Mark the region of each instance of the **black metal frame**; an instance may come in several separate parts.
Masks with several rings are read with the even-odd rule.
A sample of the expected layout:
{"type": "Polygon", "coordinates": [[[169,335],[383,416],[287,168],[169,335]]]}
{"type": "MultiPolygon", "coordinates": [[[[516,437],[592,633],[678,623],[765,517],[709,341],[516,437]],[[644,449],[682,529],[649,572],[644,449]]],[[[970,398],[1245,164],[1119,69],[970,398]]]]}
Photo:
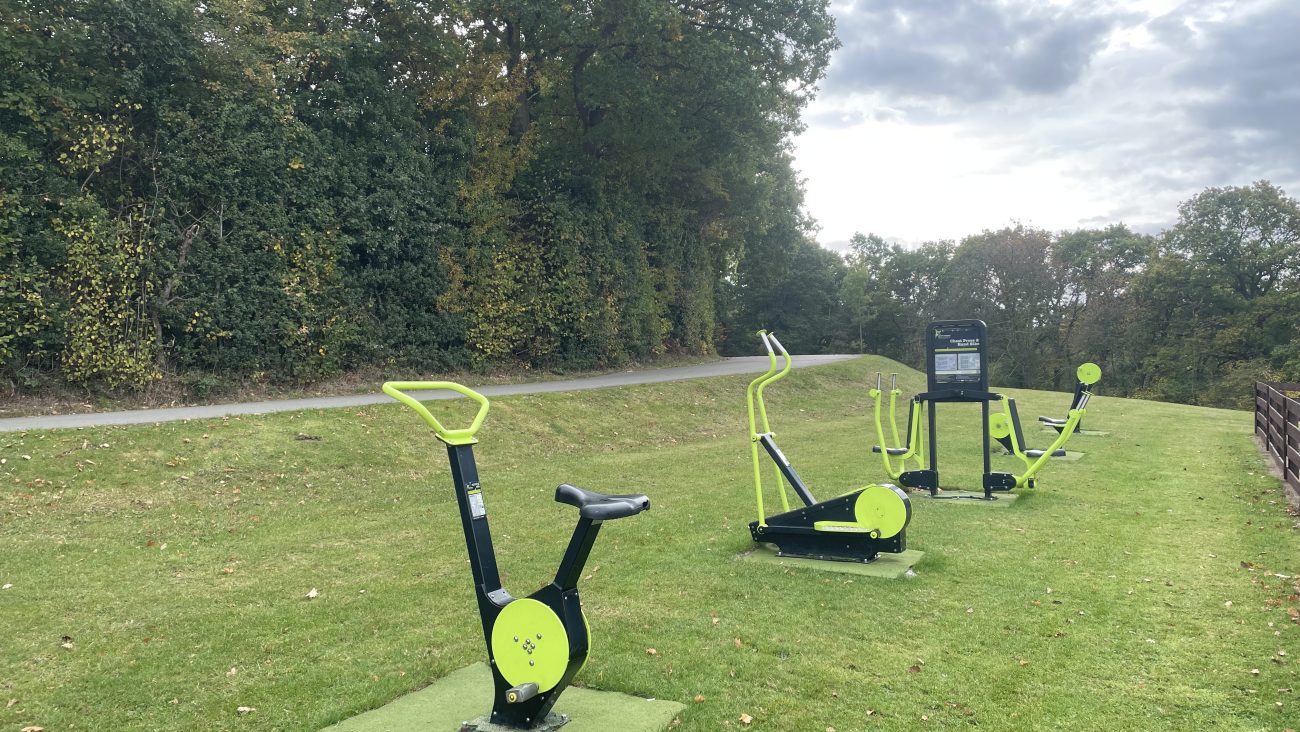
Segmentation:
{"type": "MultiPolygon", "coordinates": [[[[749,523],[753,541],[776,544],[781,556],[865,563],[875,560],[880,553],[900,553],[906,550],[906,528],[893,537],[882,538],[866,533],[819,531],[814,528],[817,521],[855,522],[855,504],[861,489],[820,503],[776,444],[772,434],[758,434],[758,442],[775,463],[796,494],[805,503],[804,507],[767,517],[765,525],[757,521],[749,523]]],[[[898,491],[907,508],[907,523],[911,522],[911,507],[905,493],[898,491]]]]}
{"type": "MultiPolygon", "coordinates": [[[[1074,391],[1069,410],[1073,410],[1078,409],[1084,393],[1090,391],[1089,386],[1082,381],[1077,381],[1074,391]]],[[[1038,421],[1055,430],[1058,434],[1062,431],[1067,420],[1054,418],[1045,416],[1039,416],[1038,421]]],[[[1074,430],[1074,434],[1080,433],[1082,429],[1082,420],[1080,419],[1076,424],[1074,430]]]]}
{"type": "Polygon", "coordinates": [[[489,720],[494,724],[526,729],[534,726],[543,720],[585,661],[589,648],[589,640],[576,585],[599,532],[601,521],[579,518],[554,580],[527,597],[550,607],[561,620],[568,638],[570,658],[560,682],[552,689],[512,703],[508,697],[513,688],[500,672],[493,657],[492,630],[499,615],[514,598],[502,587],[471,444],[447,445],[447,449],[471,567],[477,600],[494,683],[494,700],[489,720]]]}
{"type": "Polygon", "coordinates": [[[993,471],[990,456],[989,403],[1003,398],[1000,394],[988,391],[987,326],[980,320],[933,321],[927,328],[927,392],[916,395],[913,399],[915,403],[924,403],[927,407],[928,426],[928,469],[907,471],[900,475],[899,482],[905,487],[927,490],[932,498],[997,500],[993,492],[1012,490],[1015,486],[1014,474],[993,471]],[[941,402],[952,403],[981,403],[983,467],[983,497],[966,495],[944,496],[939,494],[939,480],[936,405],[941,402]],[[936,373],[935,354],[937,349],[946,343],[943,330],[957,331],[966,336],[965,341],[974,340],[980,359],[980,372],[976,379],[964,379],[959,382],[947,382],[936,373]]]}

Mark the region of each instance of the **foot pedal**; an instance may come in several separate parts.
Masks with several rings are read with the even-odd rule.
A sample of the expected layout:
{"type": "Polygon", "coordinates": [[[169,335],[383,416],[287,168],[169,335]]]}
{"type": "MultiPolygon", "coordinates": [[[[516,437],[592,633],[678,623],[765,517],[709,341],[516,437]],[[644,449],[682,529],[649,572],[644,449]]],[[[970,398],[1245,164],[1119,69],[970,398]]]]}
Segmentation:
{"type": "Polygon", "coordinates": [[[984,475],[984,486],[987,490],[998,491],[1006,491],[1013,490],[1016,486],[1016,478],[1012,473],[998,472],[990,473],[984,475]]]}
{"type": "Polygon", "coordinates": [[[534,697],[539,693],[538,684],[530,682],[513,687],[506,692],[506,698],[507,702],[512,704],[524,702],[534,697]]]}
{"type": "Polygon", "coordinates": [[[939,484],[937,471],[925,470],[914,470],[901,473],[899,477],[899,482],[903,487],[930,490],[931,492],[938,490],[939,484]]]}
{"type": "Polygon", "coordinates": [[[814,524],[814,530],[820,532],[859,533],[869,534],[873,538],[878,538],[880,534],[879,530],[854,522],[824,521],[816,521],[814,524]]]}

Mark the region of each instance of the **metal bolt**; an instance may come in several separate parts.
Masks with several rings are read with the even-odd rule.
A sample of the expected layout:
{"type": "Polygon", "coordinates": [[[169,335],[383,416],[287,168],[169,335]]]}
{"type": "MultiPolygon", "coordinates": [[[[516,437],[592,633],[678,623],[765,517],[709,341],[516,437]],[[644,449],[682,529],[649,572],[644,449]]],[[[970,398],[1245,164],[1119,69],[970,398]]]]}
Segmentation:
{"type": "Polygon", "coordinates": [[[536,636],[538,640],[542,639],[542,634],[538,633],[536,636]]]}
{"type": "Polygon", "coordinates": [[[513,637],[515,643],[519,641],[519,637],[517,635],[513,637]]]}
{"type": "Polygon", "coordinates": [[[529,661],[529,665],[532,666],[536,665],[535,664],[535,661],[531,659],[529,661]]]}

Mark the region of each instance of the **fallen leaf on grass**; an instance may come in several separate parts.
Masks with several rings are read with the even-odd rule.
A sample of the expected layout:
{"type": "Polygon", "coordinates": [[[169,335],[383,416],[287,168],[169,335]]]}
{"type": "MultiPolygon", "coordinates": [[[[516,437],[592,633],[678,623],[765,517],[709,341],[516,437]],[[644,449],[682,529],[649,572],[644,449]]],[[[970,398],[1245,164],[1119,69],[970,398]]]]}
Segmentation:
{"type": "Polygon", "coordinates": [[[1020,659],[1017,664],[1022,667],[1028,666],[1030,662],[1029,661],[1024,659],[1020,659]]]}
{"type": "Polygon", "coordinates": [[[656,656],[658,655],[658,651],[654,648],[647,648],[646,653],[651,656],[656,656]]]}
{"type": "Polygon", "coordinates": [[[231,667],[229,671],[227,671],[225,675],[228,677],[233,677],[237,675],[238,671],[237,667],[231,667]]]}
{"type": "Polygon", "coordinates": [[[11,699],[7,701],[9,702],[6,704],[6,708],[12,707],[13,706],[18,703],[18,699],[14,698],[11,699]]]}
{"type": "Polygon", "coordinates": [[[256,708],[252,707],[245,706],[241,706],[237,708],[237,712],[242,715],[251,713],[256,711],[256,708]]]}
{"type": "Polygon", "coordinates": [[[315,588],[313,588],[304,596],[308,599],[315,599],[320,595],[319,591],[315,588]]]}
{"type": "Polygon", "coordinates": [[[701,694],[697,694],[694,698],[694,702],[697,703],[701,703],[705,701],[705,697],[701,694]]]}
{"type": "Polygon", "coordinates": [[[921,666],[917,665],[913,665],[907,668],[907,672],[912,673],[918,673],[922,670],[921,666]]]}
{"type": "Polygon", "coordinates": [[[743,643],[741,639],[735,637],[734,642],[734,646],[739,649],[743,647],[743,643]]]}
{"type": "Polygon", "coordinates": [[[40,726],[30,726],[22,728],[21,732],[43,732],[45,728],[40,726]]]}
{"type": "Polygon", "coordinates": [[[1251,669],[1250,673],[1253,675],[1259,675],[1261,671],[1257,668],[1253,668],[1255,669],[1251,669]]]}
{"type": "Polygon", "coordinates": [[[9,583],[7,583],[2,586],[0,586],[0,590],[5,590],[9,589],[13,587],[13,584],[9,583]]]}
{"type": "Polygon", "coordinates": [[[741,723],[745,725],[749,725],[753,721],[753,717],[746,713],[742,713],[738,718],[741,723]]]}

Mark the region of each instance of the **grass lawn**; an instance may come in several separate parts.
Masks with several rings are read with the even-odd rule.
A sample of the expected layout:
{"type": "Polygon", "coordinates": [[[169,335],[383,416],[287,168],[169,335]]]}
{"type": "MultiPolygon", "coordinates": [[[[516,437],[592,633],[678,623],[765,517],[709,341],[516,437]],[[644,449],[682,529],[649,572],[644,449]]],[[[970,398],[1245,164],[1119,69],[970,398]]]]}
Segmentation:
{"type": "MultiPolygon", "coordinates": [[[[1248,413],[1098,397],[1091,404],[1084,426],[1111,433],[1072,440],[1084,459],[1046,466],[1038,487],[1009,508],[914,501],[909,546],[927,552],[914,578],[890,581],[741,562],[754,510],[744,412],[744,376],[494,401],[476,453],[506,586],[520,596],[551,578],[577,511],[550,500],[556,483],[651,495],[651,512],[605,525],[581,585],[595,641],[579,685],[686,702],[678,729],[849,730],[938,728],[1279,730],[1300,726],[1300,579],[1300,533],[1253,443],[1248,413]]],[[[137,427],[0,434],[0,647],[0,732],[41,725],[47,730],[315,729],[367,710],[485,657],[444,450],[414,413],[394,405],[137,427]]],[[[902,371],[905,392],[923,387],[923,377],[878,358],[797,371],[767,392],[778,442],[820,498],[883,479],[868,427],[867,381],[878,369],[902,371]]],[[[978,407],[940,405],[944,484],[979,487],[978,407]]],[[[1030,446],[1044,448],[1051,438],[1032,421],[1037,414],[1063,415],[1069,394],[1016,391],[1030,446]]],[[[470,410],[462,401],[433,405],[454,427],[470,410]]],[[[1015,471],[1018,460],[995,455],[994,465],[1015,471]]]]}

